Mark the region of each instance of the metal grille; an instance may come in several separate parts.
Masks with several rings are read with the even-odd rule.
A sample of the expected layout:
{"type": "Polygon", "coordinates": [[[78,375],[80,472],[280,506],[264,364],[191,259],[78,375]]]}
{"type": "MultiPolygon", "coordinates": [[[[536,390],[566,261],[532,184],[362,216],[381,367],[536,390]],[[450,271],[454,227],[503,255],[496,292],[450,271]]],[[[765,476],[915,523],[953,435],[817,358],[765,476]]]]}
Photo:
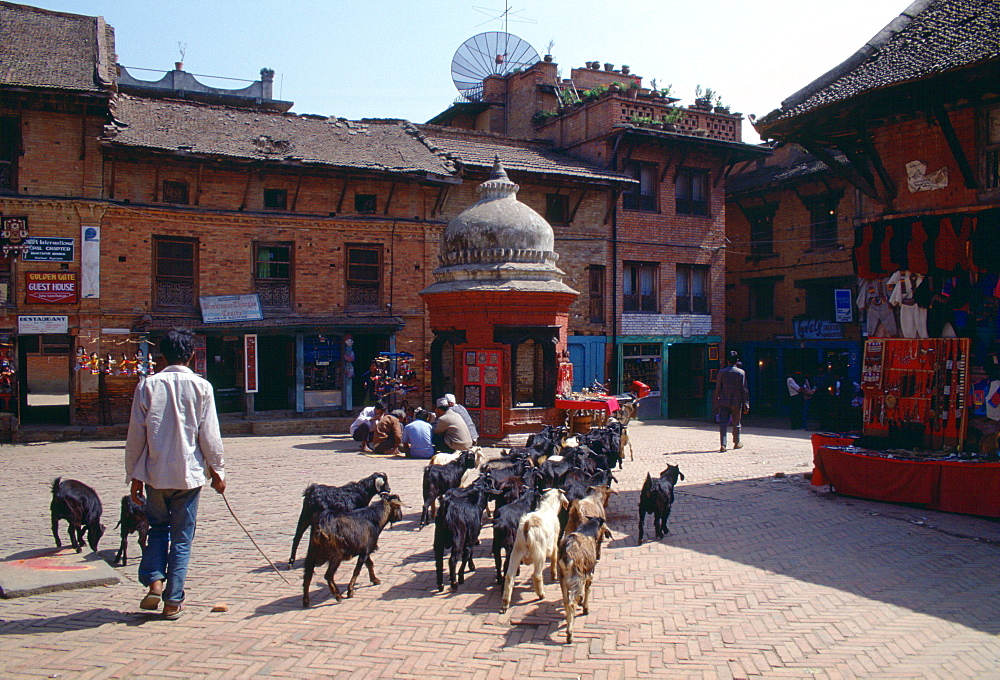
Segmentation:
{"type": "Polygon", "coordinates": [[[348,285],[346,289],[346,305],[350,307],[378,307],[378,285],[365,285],[354,283],[348,285]]]}

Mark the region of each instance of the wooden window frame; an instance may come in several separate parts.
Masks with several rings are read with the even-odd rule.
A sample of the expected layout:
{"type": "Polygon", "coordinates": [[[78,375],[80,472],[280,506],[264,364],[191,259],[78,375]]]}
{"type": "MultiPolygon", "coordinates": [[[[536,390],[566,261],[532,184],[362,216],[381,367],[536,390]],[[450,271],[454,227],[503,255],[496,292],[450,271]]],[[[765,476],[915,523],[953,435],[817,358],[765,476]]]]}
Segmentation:
{"type": "Polygon", "coordinates": [[[199,239],[171,236],[152,236],[153,254],[152,262],[153,270],[152,308],[159,310],[193,311],[197,308],[199,287],[198,273],[199,269],[199,239]],[[160,273],[161,247],[167,243],[181,243],[191,246],[191,276],[160,273]],[[162,304],[158,293],[161,283],[182,282],[191,281],[192,292],[190,304],[179,305],[167,304],[162,304]]]}
{"type": "Polygon", "coordinates": [[[565,194],[546,194],[546,207],[545,214],[546,220],[551,224],[565,226],[570,224],[570,217],[569,196],[565,194]]]}
{"type": "Polygon", "coordinates": [[[376,309],[381,308],[384,285],[383,269],[384,257],[384,248],[382,244],[374,244],[356,243],[345,245],[345,308],[358,309],[376,309]],[[357,289],[374,288],[376,301],[372,303],[363,303],[351,302],[351,296],[350,291],[352,287],[357,289]],[[352,254],[356,251],[365,251],[377,253],[377,264],[365,262],[351,262],[352,254]],[[371,278],[352,278],[352,274],[360,273],[354,267],[373,267],[377,267],[378,274],[377,281],[373,284],[371,278]]]}
{"type": "Polygon", "coordinates": [[[356,193],[354,197],[355,205],[355,213],[360,214],[375,214],[377,211],[377,194],[363,193],[356,193]]]}
{"type": "Polygon", "coordinates": [[[778,207],[777,203],[750,207],[744,211],[749,224],[750,242],[750,254],[754,256],[771,255],[775,253],[774,244],[774,219],[778,207]]]}
{"type": "Polygon", "coordinates": [[[751,279],[747,281],[749,295],[748,300],[749,318],[753,320],[765,320],[774,319],[776,310],[775,299],[777,279],[772,277],[763,277],[761,278],[751,279]],[[766,299],[766,303],[760,304],[766,299]]]}
{"type": "Polygon", "coordinates": [[[269,309],[293,309],[294,242],[276,242],[254,241],[253,246],[253,279],[254,287],[260,297],[262,307],[269,309]],[[287,261],[261,260],[261,250],[265,248],[286,248],[288,256],[287,261]],[[261,266],[285,265],[287,269],[287,276],[261,275],[261,266]],[[287,303],[281,304],[273,304],[274,296],[270,294],[269,289],[283,287],[287,288],[287,303]]]}
{"type": "Polygon", "coordinates": [[[168,179],[162,181],[161,192],[161,202],[176,205],[190,205],[190,196],[188,183],[180,180],[172,180],[168,179]],[[183,200],[170,200],[169,195],[168,186],[172,187],[176,190],[182,189],[183,200]]]}
{"type": "Polygon", "coordinates": [[[676,314],[710,315],[711,311],[710,298],[710,267],[706,265],[679,263],[676,266],[675,290],[676,314]],[[704,296],[694,296],[694,273],[701,273],[704,278],[704,296]],[[687,295],[681,295],[681,282],[686,279],[687,295]],[[704,300],[703,304],[699,305],[696,300],[704,300]]]}
{"type": "Polygon", "coordinates": [[[589,319],[590,323],[605,323],[605,294],[606,286],[605,282],[606,268],[604,265],[590,265],[588,268],[588,277],[589,319]]]}
{"type": "Polygon", "coordinates": [[[680,215],[699,217],[710,217],[711,189],[708,170],[697,168],[680,168],[677,172],[675,182],[675,214],[680,215]],[[700,200],[693,198],[696,178],[700,181],[704,197],[700,200]],[[687,197],[682,197],[681,187],[686,187],[687,197]]]}
{"type": "Polygon", "coordinates": [[[643,212],[658,212],[658,193],[657,168],[654,164],[635,162],[626,163],[624,172],[639,181],[639,185],[630,185],[622,192],[622,209],[643,212]],[[649,172],[651,184],[649,193],[643,193],[642,178],[643,172],[649,172]]]}
{"type": "Polygon", "coordinates": [[[263,207],[268,210],[288,210],[288,192],[286,188],[272,187],[263,188],[263,207]],[[279,196],[283,197],[281,201],[274,200],[279,196]]]}
{"type": "Polygon", "coordinates": [[[825,249],[834,248],[839,244],[838,215],[838,207],[844,193],[843,189],[804,198],[804,202],[809,214],[809,236],[811,249],[825,249]]]}
{"type": "Polygon", "coordinates": [[[22,151],[21,138],[21,125],[19,116],[3,115],[0,119],[0,194],[18,194],[18,171],[19,159],[22,151]]]}
{"type": "Polygon", "coordinates": [[[623,304],[622,311],[628,313],[659,313],[659,290],[660,286],[659,275],[659,262],[626,261],[623,264],[623,279],[622,284],[623,304]],[[651,294],[642,294],[642,271],[651,271],[652,275],[653,289],[651,294]],[[637,292],[631,293],[625,293],[630,288],[637,292]]]}

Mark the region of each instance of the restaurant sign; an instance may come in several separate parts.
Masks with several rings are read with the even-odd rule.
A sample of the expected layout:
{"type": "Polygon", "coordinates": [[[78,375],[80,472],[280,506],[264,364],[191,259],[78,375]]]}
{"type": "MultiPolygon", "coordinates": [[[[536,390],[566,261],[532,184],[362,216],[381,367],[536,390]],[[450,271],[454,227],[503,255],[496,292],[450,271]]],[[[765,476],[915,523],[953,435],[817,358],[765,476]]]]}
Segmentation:
{"type": "Polygon", "coordinates": [[[66,334],[68,331],[68,316],[62,315],[22,315],[18,317],[18,333],[23,335],[30,334],[66,334]]]}
{"type": "Polygon", "coordinates": [[[215,323],[262,320],[263,316],[258,294],[246,294],[244,295],[212,296],[203,296],[199,298],[203,322],[208,323],[215,323]]]}
{"type": "Polygon", "coordinates": [[[26,304],[51,304],[74,303],[78,302],[77,276],[76,272],[25,272],[26,304]]]}

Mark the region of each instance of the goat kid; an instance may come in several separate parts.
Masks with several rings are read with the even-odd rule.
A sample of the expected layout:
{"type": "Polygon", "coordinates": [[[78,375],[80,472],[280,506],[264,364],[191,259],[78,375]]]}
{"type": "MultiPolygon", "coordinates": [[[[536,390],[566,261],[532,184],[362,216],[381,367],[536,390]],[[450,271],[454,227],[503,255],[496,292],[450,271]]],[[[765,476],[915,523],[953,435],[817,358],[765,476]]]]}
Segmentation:
{"type": "Polygon", "coordinates": [[[545,591],[542,576],[546,559],[549,560],[553,581],[558,580],[557,552],[560,529],[559,512],[568,506],[565,494],[559,489],[550,489],[543,494],[535,511],[528,513],[521,518],[516,535],[513,550],[505,577],[500,613],[504,613],[510,605],[514,581],[518,573],[521,563],[533,566],[532,580],[536,594],[543,600],[545,591]]]}
{"type": "Polygon", "coordinates": [[[66,520],[69,526],[69,535],[72,546],[78,553],[82,552],[84,530],[87,534],[87,542],[92,550],[96,552],[99,542],[105,531],[105,526],[100,523],[102,512],[102,504],[94,489],[77,480],[56,478],[51,484],[52,498],[50,506],[52,532],[57,548],[61,548],[62,544],[58,532],[58,524],[60,520],[66,520]]]}
{"type": "Polygon", "coordinates": [[[640,494],[639,505],[639,526],[638,545],[642,544],[644,529],[644,518],[647,513],[652,513],[654,517],[654,528],[657,540],[661,538],[668,533],[667,523],[674,499],[674,488],[679,479],[683,481],[684,477],[677,465],[669,465],[658,477],[653,479],[648,472],[640,494]]]}
{"type": "Polygon", "coordinates": [[[302,608],[310,607],[310,588],[315,568],[329,562],[324,578],[331,592],[338,602],[342,602],[342,595],[334,580],[336,572],[342,562],[357,555],[358,559],[345,595],[352,599],[356,582],[362,567],[367,566],[371,583],[378,586],[381,582],[375,575],[371,554],[378,549],[378,539],[385,525],[402,519],[402,504],[398,495],[382,493],[379,500],[367,507],[352,511],[344,515],[321,514],[314,518],[304,569],[302,608]]]}
{"type": "Polygon", "coordinates": [[[591,517],[573,532],[566,535],[559,545],[559,580],[563,597],[563,602],[566,619],[566,631],[567,643],[572,643],[576,610],[578,604],[582,604],[582,614],[589,614],[589,598],[595,568],[600,556],[600,547],[605,536],[611,537],[604,519],[600,517],[591,517]]]}
{"type": "Polygon", "coordinates": [[[119,521],[115,528],[120,528],[121,543],[112,563],[113,566],[118,565],[127,566],[127,550],[128,536],[133,533],[138,533],[138,539],[141,549],[145,550],[149,528],[149,524],[142,505],[137,504],[132,500],[130,495],[124,495],[121,499],[121,505],[119,521]]]}
{"type": "Polygon", "coordinates": [[[391,492],[387,476],[385,472],[376,472],[361,480],[337,487],[320,484],[310,484],[303,492],[303,502],[294,537],[287,569],[291,569],[295,560],[297,548],[306,528],[310,527],[315,514],[323,512],[342,515],[354,510],[366,507],[377,494],[391,492]]]}

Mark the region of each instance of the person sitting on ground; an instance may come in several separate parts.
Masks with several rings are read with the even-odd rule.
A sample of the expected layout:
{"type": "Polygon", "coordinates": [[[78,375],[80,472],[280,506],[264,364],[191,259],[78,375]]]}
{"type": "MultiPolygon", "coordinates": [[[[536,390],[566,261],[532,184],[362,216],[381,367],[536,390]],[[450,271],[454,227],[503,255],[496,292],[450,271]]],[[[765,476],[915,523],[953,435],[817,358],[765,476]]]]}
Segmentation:
{"type": "Polygon", "coordinates": [[[472,438],[467,426],[460,414],[452,409],[449,401],[445,396],[437,400],[435,412],[437,419],[433,427],[433,442],[435,451],[449,453],[469,450],[472,446],[472,438]]]}
{"type": "Polygon", "coordinates": [[[403,428],[402,441],[400,448],[408,457],[418,459],[430,459],[434,454],[434,448],[432,440],[433,430],[430,420],[433,413],[417,407],[414,412],[414,419],[403,428]]]}
{"type": "Polygon", "coordinates": [[[466,424],[473,444],[477,443],[478,437],[478,432],[473,420],[467,409],[462,405],[457,403],[455,395],[448,393],[443,396],[448,400],[451,410],[456,411],[462,418],[466,424]]]}
{"type": "Polygon", "coordinates": [[[375,405],[363,408],[358,415],[349,428],[349,432],[354,440],[361,443],[361,450],[366,450],[367,444],[372,438],[377,420],[376,410],[380,408],[384,412],[386,406],[381,402],[376,402],[375,405]]]}
{"type": "Polygon", "coordinates": [[[402,426],[399,418],[394,413],[387,413],[384,408],[380,409],[376,408],[377,419],[370,446],[363,447],[363,451],[376,454],[397,455],[399,446],[402,440],[402,426]]]}

